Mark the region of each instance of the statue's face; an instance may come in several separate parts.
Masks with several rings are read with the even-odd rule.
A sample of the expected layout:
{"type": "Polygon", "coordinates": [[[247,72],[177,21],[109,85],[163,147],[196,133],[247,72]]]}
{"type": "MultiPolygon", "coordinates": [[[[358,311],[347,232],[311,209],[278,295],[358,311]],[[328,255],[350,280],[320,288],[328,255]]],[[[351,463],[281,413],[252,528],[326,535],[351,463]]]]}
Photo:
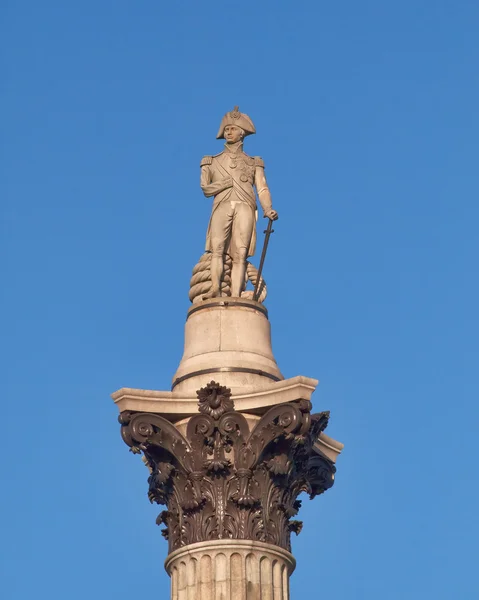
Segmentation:
{"type": "Polygon", "coordinates": [[[230,143],[234,143],[238,142],[243,139],[243,131],[241,128],[234,125],[227,125],[224,130],[224,135],[226,142],[230,143]]]}

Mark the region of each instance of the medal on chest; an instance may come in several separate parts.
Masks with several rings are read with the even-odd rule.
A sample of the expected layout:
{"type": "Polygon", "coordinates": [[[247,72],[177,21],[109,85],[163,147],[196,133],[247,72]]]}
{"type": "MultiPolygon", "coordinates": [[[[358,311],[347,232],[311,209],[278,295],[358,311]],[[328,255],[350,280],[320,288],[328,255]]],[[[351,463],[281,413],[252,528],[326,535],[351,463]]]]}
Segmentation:
{"type": "Polygon", "coordinates": [[[236,156],[234,155],[230,157],[229,168],[232,169],[236,169],[239,173],[239,178],[243,183],[250,182],[252,185],[254,178],[254,159],[250,157],[240,156],[236,156]]]}

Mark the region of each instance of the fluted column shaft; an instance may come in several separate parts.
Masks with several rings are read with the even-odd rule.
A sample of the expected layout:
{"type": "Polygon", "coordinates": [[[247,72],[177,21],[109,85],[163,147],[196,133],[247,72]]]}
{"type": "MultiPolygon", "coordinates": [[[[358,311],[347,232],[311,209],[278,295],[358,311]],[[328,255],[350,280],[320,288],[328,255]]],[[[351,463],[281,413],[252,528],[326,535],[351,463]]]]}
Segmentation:
{"type": "Polygon", "coordinates": [[[227,539],[195,543],[172,552],[165,561],[165,567],[171,578],[171,600],[289,600],[289,578],[295,567],[295,560],[291,553],[277,546],[256,541],[227,539]]]}

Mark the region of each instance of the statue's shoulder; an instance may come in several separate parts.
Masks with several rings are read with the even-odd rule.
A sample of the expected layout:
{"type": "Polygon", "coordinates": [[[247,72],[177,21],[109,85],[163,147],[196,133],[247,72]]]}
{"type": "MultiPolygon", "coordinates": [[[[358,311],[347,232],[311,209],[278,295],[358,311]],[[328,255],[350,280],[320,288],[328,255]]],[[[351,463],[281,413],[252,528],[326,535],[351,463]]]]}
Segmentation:
{"type": "Polygon", "coordinates": [[[201,160],[200,165],[201,167],[206,166],[208,166],[212,164],[213,156],[209,155],[205,155],[201,160]]]}
{"type": "Polygon", "coordinates": [[[208,166],[212,164],[214,158],[218,157],[223,153],[221,152],[215,155],[206,155],[201,159],[200,166],[208,166]]]}
{"type": "Polygon", "coordinates": [[[243,152],[244,157],[245,161],[249,166],[260,167],[264,168],[264,162],[262,158],[257,156],[254,157],[250,156],[243,152]]]}

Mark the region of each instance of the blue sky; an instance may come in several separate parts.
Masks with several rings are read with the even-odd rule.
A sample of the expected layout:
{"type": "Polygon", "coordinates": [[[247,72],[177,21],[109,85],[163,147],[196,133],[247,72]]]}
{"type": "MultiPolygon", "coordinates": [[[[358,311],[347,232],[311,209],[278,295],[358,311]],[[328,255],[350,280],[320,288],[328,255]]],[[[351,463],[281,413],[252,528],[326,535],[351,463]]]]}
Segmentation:
{"type": "Polygon", "coordinates": [[[247,139],[246,152],[263,157],[275,207],[280,214],[265,268],[275,356],[286,377],[300,374],[321,379],[314,400],[315,410],[332,410],[328,433],[346,444],[333,490],[302,507],[303,533],[292,543],[299,566],[292,578],[292,597],[340,600],[467,600],[477,598],[478,507],[478,258],[479,4],[471,0],[244,2],[8,1],[0,7],[2,139],[0,168],[2,284],[3,411],[1,579],[4,599],[129,599],[139,594],[168,599],[168,579],[162,568],[167,546],[154,522],[159,509],[147,503],[146,469],[122,442],[110,393],[123,386],[167,390],[181,356],[190,272],[202,252],[211,203],[199,190],[199,160],[222,149],[215,137],[221,116],[237,103],[255,122],[258,134],[247,139]]]}

